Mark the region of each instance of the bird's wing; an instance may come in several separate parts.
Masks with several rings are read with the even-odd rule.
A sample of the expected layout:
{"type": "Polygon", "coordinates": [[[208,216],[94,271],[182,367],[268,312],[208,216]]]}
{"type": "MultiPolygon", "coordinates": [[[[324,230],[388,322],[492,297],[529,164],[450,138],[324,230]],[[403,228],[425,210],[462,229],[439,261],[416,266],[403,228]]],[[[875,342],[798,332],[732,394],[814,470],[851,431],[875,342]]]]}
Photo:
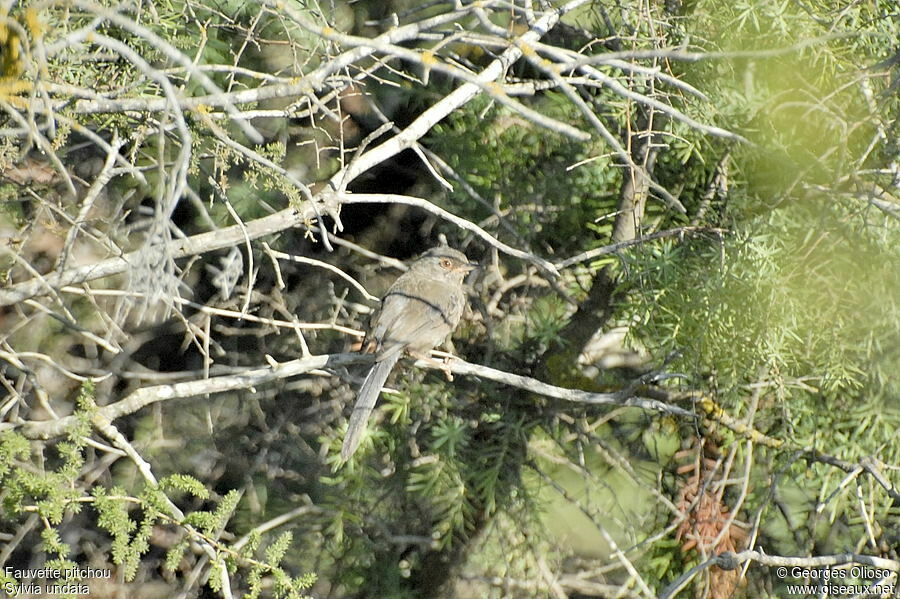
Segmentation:
{"type": "Polygon", "coordinates": [[[439,282],[418,280],[402,281],[398,279],[398,283],[394,285],[384,297],[381,311],[373,328],[373,335],[384,352],[388,352],[399,345],[401,350],[410,347],[421,349],[430,349],[438,345],[457,325],[464,307],[465,297],[463,293],[453,286],[439,282]]]}

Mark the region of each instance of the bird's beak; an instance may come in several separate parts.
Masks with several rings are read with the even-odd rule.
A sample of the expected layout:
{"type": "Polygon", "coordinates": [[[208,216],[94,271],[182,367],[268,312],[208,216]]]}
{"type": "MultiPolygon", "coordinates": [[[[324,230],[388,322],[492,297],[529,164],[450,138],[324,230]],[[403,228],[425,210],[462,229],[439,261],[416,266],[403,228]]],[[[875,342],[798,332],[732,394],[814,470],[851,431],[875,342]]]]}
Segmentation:
{"type": "Polygon", "coordinates": [[[459,267],[459,270],[461,270],[466,273],[470,272],[474,270],[480,269],[482,267],[478,264],[474,263],[469,263],[459,267]]]}

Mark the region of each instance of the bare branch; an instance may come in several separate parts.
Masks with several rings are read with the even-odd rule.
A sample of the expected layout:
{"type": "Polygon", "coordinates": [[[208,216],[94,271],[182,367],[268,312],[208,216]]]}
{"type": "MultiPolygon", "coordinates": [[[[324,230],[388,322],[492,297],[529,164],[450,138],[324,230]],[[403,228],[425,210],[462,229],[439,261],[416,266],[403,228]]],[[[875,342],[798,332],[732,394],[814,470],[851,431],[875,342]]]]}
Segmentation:
{"type": "Polygon", "coordinates": [[[492,235],[468,220],[457,216],[424,199],[396,194],[345,194],[336,194],[341,204],[376,203],[396,203],[419,207],[457,225],[461,228],[472,232],[492,246],[511,256],[526,260],[532,263],[549,275],[555,277],[559,275],[555,266],[544,259],[527,252],[513,248],[497,239],[492,235]]]}
{"type": "MultiPolygon", "coordinates": [[[[283,363],[273,367],[249,369],[242,373],[185,382],[146,387],[136,390],[121,400],[98,409],[99,416],[111,421],[158,402],[243,389],[250,389],[274,381],[308,373],[312,371],[370,362],[375,358],[370,354],[331,354],[314,356],[283,363]]],[[[559,387],[542,382],[536,379],[474,364],[455,358],[448,364],[437,364],[433,361],[417,360],[415,366],[443,370],[463,375],[470,375],[515,387],[538,394],[571,402],[598,405],[620,405],[662,412],[693,419],[695,415],[690,411],[653,399],[643,398],[628,390],[616,393],[597,393],[559,387]]],[[[62,435],[75,422],[72,415],[55,420],[39,422],[35,421],[13,424],[0,424],[0,431],[13,429],[31,439],[48,439],[62,435]]]]}

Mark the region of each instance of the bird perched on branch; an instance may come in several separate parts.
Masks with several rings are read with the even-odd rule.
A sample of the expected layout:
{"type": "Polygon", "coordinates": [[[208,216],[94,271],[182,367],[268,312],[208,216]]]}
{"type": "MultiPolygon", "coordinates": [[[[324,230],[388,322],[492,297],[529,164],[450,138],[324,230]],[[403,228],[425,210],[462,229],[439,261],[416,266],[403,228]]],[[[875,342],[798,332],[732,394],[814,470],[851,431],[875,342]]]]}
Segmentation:
{"type": "Polygon", "coordinates": [[[429,351],[442,343],[455,329],[465,309],[466,297],[463,284],[466,274],[475,268],[462,252],[445,246],[440,246],[428,251],[413,263],[408,271],[399,277],[387,291],[367,333],[364,350],[376,354],[375,363],[368,373],[360,389],[349,422],[341,453],[342,460],[346,461],[357,449],[370,414],[391,371],[405,351],[416,357],[427,357],[429,351]]]}

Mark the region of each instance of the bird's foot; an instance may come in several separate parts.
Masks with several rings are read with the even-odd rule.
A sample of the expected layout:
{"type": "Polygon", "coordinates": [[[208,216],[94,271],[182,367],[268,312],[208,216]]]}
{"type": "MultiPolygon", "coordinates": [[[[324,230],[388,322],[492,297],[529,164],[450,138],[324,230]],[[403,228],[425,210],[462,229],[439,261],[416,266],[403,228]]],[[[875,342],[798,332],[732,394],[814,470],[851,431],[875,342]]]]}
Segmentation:
{"type": "Polygon", "coordinates": [[[444,373],[448,381],[453,381],[454,379],[449,366],[453,357],[448,354],[443,355],[440,360],[433,358],[430,354],[424,353],[416,353],[410,352],[410,355],[419,360],[422,360],[429,363],[438,368],[444,373]]]}
{"type": "Polygon", "coordinates": [[[452,372],[450,370],[451,357],[444,357],[441,361],[441,370],[443,371],[448,382],[452,382],[454,379],[452,372]]]}

